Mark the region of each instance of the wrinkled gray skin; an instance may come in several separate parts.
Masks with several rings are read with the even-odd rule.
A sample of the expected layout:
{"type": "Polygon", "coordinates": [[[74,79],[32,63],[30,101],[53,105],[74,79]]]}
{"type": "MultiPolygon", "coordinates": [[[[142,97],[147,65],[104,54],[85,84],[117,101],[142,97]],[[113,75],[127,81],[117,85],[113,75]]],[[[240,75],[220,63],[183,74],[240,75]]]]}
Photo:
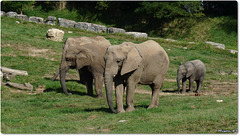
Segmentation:
{"type": "Polygon", "coordinates": [[[61,63],[59,72],[60,74],[60,80],[63,91],[67,95],[72,93],[68,93],[66,86],[65,80],[67,71],[71,68],[72,69],[77,69],[79,72],[80,79],[80,83],[82,83],[86,85],[88,93],[88,95],[93,95],[93,78],[95,82],[95,90],[99,98],[100,97],[105,97],[102,93],[103,80],[103,76],[105,65],[104,56],[106,52],[106,49],[111,45],[109,41],[104,38],[104,37],[99,36],[97,37],[82,37],[68,38],[65,42],[63,46],[64,50],[63,51],[61,63]]]}
{"type": "Polygon", "coordinates": [[[178,91],[180,94],[180,80],[182,80],[182,93],[185,93],[186,91],[186,86],[187,78],[189,81],[189,88],[190,92],[193,92],[193,83],[195,80],[197,84],[197,88],[195,92],[198,93],[201,91],[202,82],[203,82],[205,74],[206,74],[206,70],[205,66],[203,62],[199,60],[195,60],[187,62],[184,64],[180,65],[177,71],[177,79],[178,91]]]}
{"type": "Polygon", "coordinates": [[[105,71],[105,76],[104,76],[107,99],[109,107],[113,113],[124,112],[123,103],[123,95],[125,87],[127,87],[126,96],[126,101],[127,107],[126,111],[133,111],[134,109],[133,100],[134,96],[134,92],[137,84],[141,84],[148,85],[152,88],[152,99],[151,103],[148,108],[153,108],[158,107],[159,103],[159,91],[162,86],[165,77],[169,66],[169,59],[167,54],[164,50],[159,44],[152,40],[149,40],[140,44],[136,44],[129,42],[125,42],[121,44],[108,47],[105,57],[106,64],[105,71]],[[116,99],[117,111],[113,107],[113,102],[112,98],[113,90],[113,80],[115,83],[116,99]]]}

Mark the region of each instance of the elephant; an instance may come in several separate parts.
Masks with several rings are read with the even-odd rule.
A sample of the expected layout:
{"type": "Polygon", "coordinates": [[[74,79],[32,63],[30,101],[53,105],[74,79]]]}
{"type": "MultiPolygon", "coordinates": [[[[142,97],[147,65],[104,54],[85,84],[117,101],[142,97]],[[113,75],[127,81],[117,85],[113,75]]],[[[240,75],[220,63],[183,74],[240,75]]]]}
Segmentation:
{"type": "Polygon", "coordinates": [[[129,112],[135,110],[133,102],[134,93],[137,84],[149,85],[152,90],[152,98],[151,103],[147,108],[154,108],[158,107],[159,103],[159,91],[162,86],[165,77],[168,70],[169,64],[169,59],[167,54],[163,48],[156,42],[152,40],[148,40],[140,44],[135,44],[131,42],[124,42],[121,44],[108,47],[105,57],[106,64],[105,68],[104,79],[106,92],[107,102],[110,109],[113,113],[125,112],[123,105],[123,94],[126,86],[126,101],[127,107],[126,111],[129,112]],[[113,108],[112,93],[113,95],[113,82],[114,80],[116,95],[116,100],[117,110],[113,108]]]}
{"type": "Polygon", "coordinates": [[[93,96],[93,79],[94,81],[95,89],[96,93],[100,99],[101,98],[105,96],[102,94],[103,81],[104,81],[103,75],[105,66],[104,56],[107,49],[111,44],[108,40],[101,36],[93,37],[89,37],[81,36],[83,37],[79,37],[67,38],[63,46],[63,49],[62,58],[59,70],[60,76],[60,81],[63,91],[66,95],[72,94],[68,92],[66,86],[65,80],[67,71],[70,69],[76,69],[78,70],[80,79],[80,83],[86,84],[88,96],[89,95],[93,96]]]}
{"type": "Polygon", "coordinates": [[[203,62],[199,60],[191,60],[193,61],[189,61],[184,64],[180,64],[180,65],[177,71],[177,77],[178,93],[180,93],[180,84],[180,80],[182,80],[182,91],[181,93],[185,93],[186,91],[186,84],[187,78],[189,81],[189,88],[190,92],[193,92],[193,83],[195,80],[197,84],[197,88],[195,92],[197,93],[201,91],[202,82],[203,82],[206,73],[206,69],[205,66],[203,62]]]}

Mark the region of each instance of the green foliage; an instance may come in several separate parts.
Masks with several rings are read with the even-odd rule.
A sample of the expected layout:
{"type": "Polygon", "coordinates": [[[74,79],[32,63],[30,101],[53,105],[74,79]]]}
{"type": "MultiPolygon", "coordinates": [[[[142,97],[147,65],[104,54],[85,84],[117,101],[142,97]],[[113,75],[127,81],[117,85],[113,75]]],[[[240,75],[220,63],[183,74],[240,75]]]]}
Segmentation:
{"type": "Polygon", "coordinates": [[[1,10],[4,11],[14,11],[20,13],[21,11],[25,11],[23,10],[27,8],[32,8],[35,3],[35,1],[2,1],[1,6],[1,10]]]}
{"type": "Polygon", "coordinates": [[[171,19],[177,17],[185,17],[189,16],[200,17],[204,16],[203,12],[202,14],[203,8],[200,1],[195,1],[197,2],[145,2],[141,3],[141,6],[136,9],[136,12],[139,12],[143,14],[146,13],[147,15],[148,16],[160,19],[169,18],[171,19]]]}

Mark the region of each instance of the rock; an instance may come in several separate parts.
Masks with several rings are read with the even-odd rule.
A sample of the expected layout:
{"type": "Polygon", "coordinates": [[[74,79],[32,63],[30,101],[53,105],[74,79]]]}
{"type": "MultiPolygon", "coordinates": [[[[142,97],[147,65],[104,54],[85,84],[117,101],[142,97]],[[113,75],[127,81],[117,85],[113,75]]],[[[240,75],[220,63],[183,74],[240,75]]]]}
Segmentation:
{"type": "Polygon", "coordinates": [[[183,49],[187,50],[187,47],[183,47],[183,49]]]}
{"type": "Polygon", "coordinates": [[[68,33],[73,33],[73,31],[68,31],[68,33]]]}
{"type": "Polygon", "coordinates": [[[27,16],[28,15],[24,15],[18,14],[14,17],[16,18],[27,21],[29,20],[27,16]]]}
{"type": "Polygon", "coordinates": [[[0,83],[2,83],[3,79],[3,74],[1,70],[0,72],[0,81],[1,79],[0,83]]]}
{"type": "Polygon", "coordinates": [[[170,39],[164,39],[167,41],[176,42],[178,40],[170,39]]]}
{"type": "Polygon", "coordinates": [[[15,12],[9,11],[11,12],[7,12],[6,15],[9,17],[14,17],[18,14],[15,12]]]}
{"type": "Polygon", "coordinates": [[[45,24],[51,25],[55,25],[56,23],[56,17],[52,16],[48,16],[47,21],[46,19],[45,24]]]}
{"type": "Polygon", "coordinates": [[[16,21],[16,24],[20,24],[20,22],[18,21],[16,21]]]}
{"type": "Polygon", "coordinates": [[[58,22],[61,27],[67,27],[65,28],[74,27],[74,25],[77,23],[74,21],[61,18],[58,18],[58,22]]]}
{"type": "Polygon", "coordinates": [[[1,16],[6,16],[6,13],[3,11],[1,11],[1,16]]]}
{"type": "Polygon", "coordinates": [[[216,102],[220,103],[224,101],[222,100],[216,100],[216,102]]]}
{"type": "Polygon", "coordinates": [[[27,90],[32,91],[33,90],[33,86],[29,83],[20,84],[11,82],[7,82],[6,85],[10,85],[9,86],[23,90],[27,90]]]}
{"type": "Polygon", "coordinates": [[[125,33],[125,30],[121,28],[109,27],[107,31],[108,31],[109,34],[116,33],[125,33]]]}
{"type": "Polygon", "coordinates": [[[102,25],[94,24],[93,24],[89,27],[91,27],[90,31],[98,33],[103,33],[107,31],[107,27],[102,25]]]}
{"type": "Polygon", "coordinates": [[[44,19],[40,17],[31,16],[29,19],[29,22],[42,23],[44,22],[44,19]]]}
{"type": "Polygon", "coordinates": [[[120,123],[126,122],[128,120],[119,120],[120,123]]]}
{"type": "Polygon", "coordinates": [[[212,45],[216,47],[216,48],[225,49],[225,45],[220,43],[210,42],[212,41],[208,41],[205,43],[212,45]]]}
{"type": "Polygon", "coordinates": [[[137,32],[126,32],[125,34],[129,35],[133,35],[134,37],[141,38],[139,37],[147,38],[149,36],[145,33],[137,32]]]}
{"type": "Polygon", "coordinates": [[[64,32],[64,31],[58,29],[52,28],[53,29],[49,29],[47,32],[46,37],[51,40],[56,41],[62,41],[63,40],[64,32]]]}
{"type": "Polygon", "coordinates": [[[85,22],[79,22],[75,24],[74,27],[75,28],[85,30],[84,27],[85,22]]]}
{"type": "Polygon", "coordinates": [[[187,42],[190,44],[195,44],[195,42],[187,42]]]}
{"type": "Polygon", "coordinates": [[[90,31],[98,33],[106,32],[107,31],[107,27],[102,25],[95,24],[83,22],[79,22],[75,24],[74,27],[78,29],[87,30],[85,31],[90,31]]]}
{"type": "Polygon", "coordinates": [[[233,50],[229,49],[228,51],[233,54],[238,54],[238,51],[237,50],[233,50]]]}

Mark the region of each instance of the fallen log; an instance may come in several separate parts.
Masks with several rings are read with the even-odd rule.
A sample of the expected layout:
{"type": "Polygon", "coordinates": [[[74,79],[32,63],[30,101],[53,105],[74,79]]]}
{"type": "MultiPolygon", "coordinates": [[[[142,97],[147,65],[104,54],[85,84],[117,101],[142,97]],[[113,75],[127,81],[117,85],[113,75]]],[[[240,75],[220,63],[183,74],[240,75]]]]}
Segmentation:
{"type": "Polygon", "coordinates": [[[33,86],[29,83],[20,84],[11,82],[6,82],[6,85],[10,85],[9,86],[23,90],[27,90],[32,91],[33,90],[33,86]]]}
{"type": "Polygon", "coordinates": [[[1,71],[4,73],[11,73],[13,75],[22,75],[27,76],[28,75],[27,71],[17,70],[4,67],[1,67],[1,71]]]}

